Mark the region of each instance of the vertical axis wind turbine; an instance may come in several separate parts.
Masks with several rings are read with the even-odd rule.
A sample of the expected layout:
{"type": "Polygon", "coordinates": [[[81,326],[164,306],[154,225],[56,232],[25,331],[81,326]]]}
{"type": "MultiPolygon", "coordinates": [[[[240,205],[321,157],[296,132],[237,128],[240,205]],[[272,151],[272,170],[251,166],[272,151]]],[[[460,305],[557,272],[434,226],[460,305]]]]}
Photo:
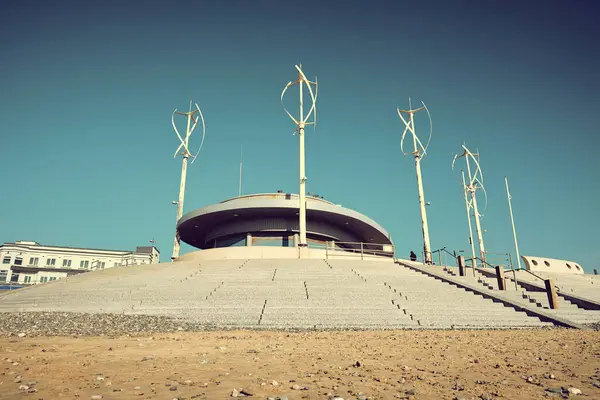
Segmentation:
{"type": "MultiPolygon", "coordinates": [[[[192,101],[190,100],[189,112],[179,112],[176,108],[172,115],[172,126],[180,141],[181,142],[174,155],[174,159],[179,155],[183,155],[179,196],[178,201],[172,203],[177,204],[177,216],[176,225],[182,216],[185,190],[188,158],[192,156],[192,165],[197,157],[203,145],[205,137],[205,123],[203,115],[198,105],[195,103],[195,108],[192,112],[192,101]],[[195,155],[190,152],[189,147],[189,139],[199,121],[202,123],[202,138],[200,146],[195,155]],[[175,124],[174,115],[184,115],[187,119],[187,125],[185,137],[181,136],[175,124]],[[198,117],[194,116],[197,112],[198,117]]],[[[176,227],[172,258],[174,260],[179,257],[180,247],[180,238],[176,227]]]]}
{"type": "Polygon", "coordinates": [[[281,102],[284,110],[297,127],[296,132],[298,132],[300,145],[299,158],[300,165],[299,172],[300,179],[299,202],[299,247],[307,247],[306,234],[306,200],[305,187],[307,179],[305,175],[305,155],[304,130],[306,125],[312,125],[316,127],[316,102],[318,94],[318,83],[316,77],[314,82],[308,80],[302,70],[302,65],[294,65],[298,72],[298,78],[292,82],[290,81],[284,88],[281,94],[281,102]],[[299,85],[299,118],[295,118],[286,108],[283,101],[285,93],[288,89],[297,84],[299,85]],[[307,88],[310,96],[311,106],[305,116],[304,111],[303,96],[304,84],[307,88]],[[311,85],[315,86],[314,93],[311,85]]]}
{"type": "Polygon", "coordinates": [[[485,195],[486,204],[485,202],[484,212],[487,207],[487,194],[483,185],[483,174],[479,162],[479,153],[473,153],[463,144],[462,146],[464,150],[463,154],[454,156],[452,163],[452,169],[454,169],[455,161],[459,158],[464,157],[466,162],[468,178],[468,184],[464,185],[464,191],[470,193],[471,201],[466,203],[467,211],[472,207],[475,220],[476,230],[481,260],[486,263],[486,255],[481,227],[480,218],[484,215],[479,213],[476,192],[480,187],[485,195]],[[470,160],[474,161],[476,168],[473,174],[471,170],[470,160]]]}
{"type": "Polygon", "coordinates": [[[432,257],[426,210],[426,205],[424,197],[421,169],[420,164],[421,160],[425,155],[431,139],[432,131],[432,123],[430,114],[428,109],[423,101],[422,106],[416,109],[411,109],[411,102],[409,97],[409,110],[402,110],[397,107],[397,112],[405,127],[400,143],[400,147],[402,152],[405,156],[411,154],[414,156],[416,171],[418,195],[422,224],[422,229],[424,245],[424,261],[427,265],[432,263],[432,257]],[[430,128],[429,138],[425,147],[417,136],[415,131],[414,120],[414,114],[424,109],[429,116],[430,128]],[[413,152],[406,153],[403,148],[403,142],[406,136],[407,132],[411,133],[413,141],[413,152]],[[408,121],[403,117],[403,113],[408,115],[408,121]]]}

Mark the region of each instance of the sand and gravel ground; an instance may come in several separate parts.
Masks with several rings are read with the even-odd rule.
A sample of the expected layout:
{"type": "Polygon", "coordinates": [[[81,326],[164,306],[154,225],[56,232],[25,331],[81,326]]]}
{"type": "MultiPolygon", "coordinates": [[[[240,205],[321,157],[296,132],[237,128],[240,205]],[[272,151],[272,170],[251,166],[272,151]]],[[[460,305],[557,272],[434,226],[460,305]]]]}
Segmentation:
{"type": "Polygon", "coordinates": [[[0,399],[229,399],[235,390],[251,394],[253,398],[326,399],[336,396],[346,399],[384,399],[403,398],[426,399],[496,399],[531,399],[568,397],[567,388],[579,389],[582,394],[570,397],[600,399],[600,332],[556,329],[509,331],[434,331],[286,332],[229,331],[157,333],[117,336],[18,336],[13,334],[0,336],[0,399]]]}

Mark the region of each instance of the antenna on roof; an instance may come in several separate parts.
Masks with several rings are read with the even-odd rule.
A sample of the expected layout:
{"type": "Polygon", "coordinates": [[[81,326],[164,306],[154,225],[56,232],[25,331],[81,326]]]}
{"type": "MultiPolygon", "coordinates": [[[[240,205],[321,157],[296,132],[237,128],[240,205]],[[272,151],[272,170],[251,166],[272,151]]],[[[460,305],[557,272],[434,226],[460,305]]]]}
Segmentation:
{"type": "Polygon", "coordinates": [[[242,194],[242,178],[243,160],[243,143],[241,146],[240,155],[240,159],[239,178],[239,187],[238,196],[241,196],[242,194]]]}
{"type": "Polygon", "coordinates": [[[149,242],[151,243],[152,247],[152,249],[150,253],[150,264],[154,263],[154,249],[156,248],[155,245],[155,238],[153,237],[149,242]]]}
{"type": "Polygon", "coordinates": [[[412,109],[411,100],[409,96],[409,110],[402,110],[397,107],[397,112],[402,121],[406,125],[401,138],[400,145],[401,152],[405,155],[411,154],[414,156],[417,180],[418,195],[422,224],[422,228],[424,244],[424,261],[427,265],[432,263],[432,257],[427,218],[426,209],[427,202],[425,202],[420,164],[421,160],[425,155],[431,139],[432,133],[432,123],[430,114],[428,109],[423,101],[422,106],[416,109],[412,109]],[[426,145],[423,144],[416,134],[414,122],[414,114],[423,109],[428,113],[430,129],[429,132],[429,137],[426,145]],[[413,148],[413,152],[405,152],[403,146],[403,142],[408,131],[412,136],[413,148]],[[403,113],[408,115],[408,121],[403,117],[403,113]]]}
{"type": "MultiPolygon", "coordinates": [[[[179,155],[183,156],[181,177],[179,195],[179,200],[173,204],[177,204],[177,222],[181,219],[183,209],[187,169],[187,162],[189,157],[192,157],[192,165],[197,157],[203,145],[205,137],[205,123],[203,115],[198,105],[194,104],[195,108],[192,112],[192,101],[190,99],[189,112],[179,112],[176,108],[172,115],[172,125],[175,132],[181,143],[174,154],[174,158],[179,155]],[[202,126],[202,137],[200,145],[196,153],[192,154],[189,149],[189,140],[199,121],[202,126]],[[187,124],[186,133],[184,137],[179,133],[174,120],[175,115],[184,115],[187,119],[187,124]]],[[[179,256],[180,248],[180,240],[179,233],[176,228],[173,251],[172,260],[174,260],[179,256]]]]}
{"type": "Polygon", "coordinates": [[[307,247],[306,234],[306,201],[305,186],[306,182],[305,169],[305,157],[304,134],[305,126],[311,124],[316,126],[316,102],[318,94],[318,83],[316,77],[314,82],[308,80],[302,70],[302,64],[294,66],[298,72],[298,78],[292,82],[290,81],[284,88],[281,94],[281,102],[285,112],[297,126],[296,132],[298,132],[300,144],[300,167],[299,214],[299,247],[307,247]],[[299,117],[295,118],[286,108],[283,101],[287,89],[299,83],[299,117]],[[310,96],[311,105],[306,115],[304,115],[303,92],[305,84],[310,96]],[[314,93],[311,85],[315,86],[314,93]]]}
{"type": "Polygon", "coordinates": [[[466,202],[467,212],[472,208],[475,221],[477,235],[480,254],[480,257],[485,263],[486,259],[486,255],[482,233],[483,233],[481,226],[480,219],[484,215],[479,213],[476,192],[478,189],[482,189],[485,196],[485,203],[484,212],[487,207],[487,194],[483,185],[483,176],[479,161],[479,153],[472,153],[463,143],[462,147],[465,151],[460,155],[456,154],[453,159],[452,164],[453,170],[456,160],[464,156],[467,168],[468,182],[462,186],[466,197],[468,192],[470,194],[471,200],[466,202]],[[472,173],[470,161],[475,162],[476,170],[472,173]]]}

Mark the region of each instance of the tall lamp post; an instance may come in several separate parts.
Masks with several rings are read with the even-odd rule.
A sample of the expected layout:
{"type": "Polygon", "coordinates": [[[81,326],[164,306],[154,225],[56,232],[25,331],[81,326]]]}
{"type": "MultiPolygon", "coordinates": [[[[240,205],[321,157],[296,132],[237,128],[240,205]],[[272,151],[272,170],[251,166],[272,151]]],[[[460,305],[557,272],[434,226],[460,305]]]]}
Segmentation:
{"type": "Polygon", "coordinates": [[[308,80],[302,70],[302,65],[294,65],[298,72],[298,78],[292,82],[290,81],[284,88],[281,94],[281,100],[284,110],[297,127],[296,131],[299,137],[299,180],[300,182],[299,189],[299,247],[307,247],[306,230],[306,191],[305,156],[305,150],[304,133],[306,125],[316,125],[316,102],[318,94],[318,83],[316,77],[314,82],[308,80]],[[283,102],[284,95],[288,89],[297,84],[299,85],[299,117],[295,118],[286,108],[283,102]],[[304,101],[303,96],[304,84],[310,96],[311,105],[307,113],[304,115],[304,101]],[[315,87],[314,93],[312,87],[315,87]]]}
{"type": "MultiPolygon", "coordinates": [[[[192,165],[197,157],[203,145],[205,136],[205,124],[203,115],[198,105],[194,104],[196,109],[192,110],[192,101],[190,101],[189,112],[179,112],[176,108],[172,115],[172,126],[180,141],[181,142],[174,155],[174,158],[181,154],[183,157],[178,201],[172,203],[177,205],[177,215],[176,224],[182,218],[186,182],[188,158],[192,157],[192,165]],[[199,148],[195,155],[190,152],[189,147],[189,139],[199,121],[202,123],[202,140],[199,148]],[[184,137],[181,136],[175,124],[175,115],[182,115],[186,117],[187,123],[186,133],[184,137]]],[[[180,238],[176,227],[172,258],[174,260],[179,257],[180,249],[180,238]]]]}
{"type": "Polygon", "coordinates": [[[397,113],[405,125],[405,127],[400,144],[401,150],[404,155],[413,154],[415,162],[418,196],[421,218],[423,239],[424,261],[427,264],[432,264],[432,257],[427,217],[420,163],[422,159],[425,155],[431,139],[432,129],[431,117],[426,105],[422,102],[422,106],[416,109],[412,109],[409,98],[409,110],[403,110],[397,108],[397,113]],[[430,132],[428,141],[425,147],[416,134],[414,122],[414,114],[423,109],[428,113],[430,124],[430,132]],[[408,132],[412,135],[413,151],[408,153],[404,151],[403,142],[408,132]],[[403,114],[407,114],[408,118],[404,118],[403,114]]]}
{"type": "Polygon", "coordinates": [[[513,235],[515,248],[516,252],[518,267],[518,269],[521,269],[521,263],[517,238],[515,226],[513,213],[511,201],[512,200],[512,196],[510,195],[508,183],[506,176],[505,177],[505,182],[507,194],[509,209],[511,221],[513,235]]]}

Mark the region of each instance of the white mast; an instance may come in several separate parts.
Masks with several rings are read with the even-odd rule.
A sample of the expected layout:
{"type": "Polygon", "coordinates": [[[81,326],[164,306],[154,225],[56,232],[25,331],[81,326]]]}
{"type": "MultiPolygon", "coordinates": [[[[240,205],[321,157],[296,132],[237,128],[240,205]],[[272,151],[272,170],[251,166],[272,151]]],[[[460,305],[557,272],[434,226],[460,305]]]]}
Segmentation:
{"type": "Polygon", "coordinates": [[[307,179],[305,175],[305,151],[304,134],[305,126],[311,124],[316,125],[316,103],[318,92],[318,84],[316,78],[314,82],[308,80],[302,71],[301,64],[295,66],[298,72],[298,77],[296,81],[287,83],[281,94],[281,100],[284,110],[290,118],[297,126],[297,130],[299,137],[299,162],[300,166],[299,171],[300,184],[299,195],[299,247],[307,247],[306,232],[306,200],[305,187],[307,179]],[[283,99],[288,88],[298,83],[300,89],[299,100],[299,119],[293,117],[283,104],[283,99]],[[308,112],[304,116],[303,101],[303,95],[304,83],[308,90],[312,104],[308,112]],[[313,92],[311,85],[315,85],[315,92],[313,92]]]}
{"type": "Polygon", "coordinates": [[[515,247],[518,266],[518,269],[521,269],[521,263],[518,244],[513,214],[511,202],[512,198],[510,194],[507,178],[505,175],[505,180],[508,202],[510,215],[515,247]]]}
{"type": "MultiPolygon", "coordinates": [[[[205,136],[205,125],[203,116],[199,106],[195,104],[196,109],[192,111],[192,101],[190,100],[189,112],[178,112],[176,108],[172,115],[172,125],[181,143],[175,152],[174,157],[180,154],[183,156],[181,176],[178,201],[173,203],[177,204],[177,216],[176,225],[182,217],[186,182],[188,157],[192,157],[192,164],[197,157],[203,144],[205,136]],[[189,139],[199,120],[201,120],[203,129],[202,134],[202,141],[197,153],[194,156],[189,150],[189,139]],[[175,124],[174,117],[176,114],[186,116],[187,120],[186,137],[182,137],[179,133],[175,124]],[[194,116],[198,112],[199,118],[194,116]]],[[[179,257],[180,249],[180,240],[179,233],[176,228],[173,250],[172,261],[179,257]]]]}
{"type": "MultiPolygon", "coordinates": [[[[480,254],[480,258],[485,262],[486,261],[485,250],[480,219],[480,215],[478,209],[476,194],[476,188],[474,183],[470,184],[471,201],[474,214],[477,235],[480,254]]],[[[466,161],[469,178],[470,182],[472,182],[472,178],[469,159],[467,157],[466,161]]]]}
{"type": "Polygon", "coordinates": [[[474,268],[476,266],[476,262],[475,257],[476,259],[475,247],[472,232],[472,227],[470,215],[470,209],[471,207],[469,202],[467,193],[468,193],[467,187],[465,181],[464,170],[461,170],[463,187],[463,192],[465,200],[467,217],[468,221],[469,235],[469,242],[471,247],[472,253],[472,257],[471,261],[474,268]]]}
{"type": "Polygon", "coordinates": [[[469,182],[466,186],[466,190],[471,194],[471,208],[472,206],[475,220],[476,229],[481,261],[486,262],[486,255],[483,238],[480,220],[481,214],[479,213],[476,195],[477,189],[481,188],[486,196],[486,206],[487,204],[487,195],[483,183],[483,174],[478,159],[479,154],[474,154],[464,145],[462,145],[464,152],[461,156],[455,155],[452,164],[453,169],[456,158],[465,157],[467,168],[468,180],[469,182]],[[476,164],[476,170],[472,174],[470,163],[470,159],[476,164]]]}
{"type": "Polygon", "coordinates": [[[409,98],[409,110],[403,110],[397,108],[397,113],[405,125],[405,129],[402,136],[400,146],[404,156],[412,153],[405,153],[403,149],[403,141],[407,132],[411,132],[413,139],[413,154],[415,162],[419,204],[421,217],[424,248],[424,261],[427,265],[432,263],[432,257],[426,210],[420,163],[423,155],[426,155],[426,150],[429,144],[432,130],[431,123],[431,117],[427,108],[424,102],[422,102],[423,106],[417,109],[411,109],[410,100],[409,98]],[[425,147],[415,133],[414,118],[414,114],[424,108],[428,114],[430,122],[430,132],[429,139],[425,147]],[[409,115],[408,121],[403,117],[402,112],[409,115]]]}

